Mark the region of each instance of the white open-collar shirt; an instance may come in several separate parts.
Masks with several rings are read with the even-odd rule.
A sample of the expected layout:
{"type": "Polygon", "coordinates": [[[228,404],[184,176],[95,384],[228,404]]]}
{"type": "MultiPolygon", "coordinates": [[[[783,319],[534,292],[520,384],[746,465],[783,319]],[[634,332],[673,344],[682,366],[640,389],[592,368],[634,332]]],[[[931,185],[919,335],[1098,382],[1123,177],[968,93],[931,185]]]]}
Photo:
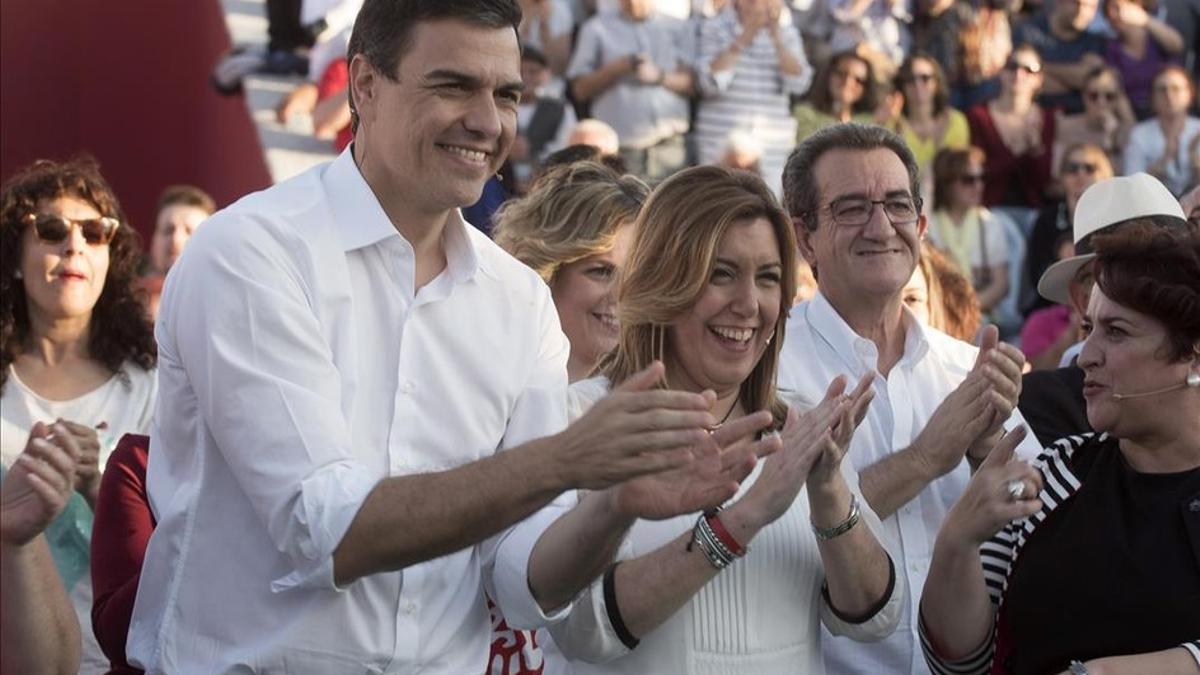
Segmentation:
{"type": "MultiPolygon", "coordinates": [[[[886,377],[876,376],[873,386],[875,397],[863,422],[854,434],[848,457],[857,472],[912,444],[943,400],[968,376],[979,349],[922,324],[905,308],[906,339],[903,355],[886,377]]],[[[822,641],[827,673],[928,673],[917,636],[918,608],[938,529],[965,489],[971,473],[965,459],[957,468],[930,483],[915,498],[881,522],[886,547],[894,554],[897,573],[906,576],[911,593],[896,632],[876,643],[862,643],[824,633],[822,641]]],[[[831,380],[840,374],[849,377],[851,386],[870,370],[878,371],[879,352],[872,341],[857,334],[819,291],[813,299],[794,308],[788,321],[780,363],[778,386],[812,402],[820,401],[831,380]]],[[[1030,460],[1041,451],[1031,432],[1017,449],[1017,455],[1030,460]]],[[[1009,429],[1026,422],[1016,409],[1005,425],[1009,429]]]]}
{"type": "Polygon", "coordinates": [[[484,671],[491,627],[482,589],[487,585],[512,626],[535,627],[563,617],[569,607],[547,616],[532,598],[527,581],[528,556],[543,529],[572,502],[566,495],[527,520],[480,544],[400,571],[370,575],[339,589],[334,585],[332,555],[369,492],[385,477],[447,470],[562,429],[566,425],[567,344],[545,283],[454,214],[443,235],[448,266],[438,277],[414,293],[414,250],[392,225],[347,152],[332,162],[241,201],[212,217],[191,241],[167,281],[157,325],[160,393],[152,437],[147,489],[158,524],[146,552],[127,648],[131,661],[155,673],[472,673],[484,671]]]}

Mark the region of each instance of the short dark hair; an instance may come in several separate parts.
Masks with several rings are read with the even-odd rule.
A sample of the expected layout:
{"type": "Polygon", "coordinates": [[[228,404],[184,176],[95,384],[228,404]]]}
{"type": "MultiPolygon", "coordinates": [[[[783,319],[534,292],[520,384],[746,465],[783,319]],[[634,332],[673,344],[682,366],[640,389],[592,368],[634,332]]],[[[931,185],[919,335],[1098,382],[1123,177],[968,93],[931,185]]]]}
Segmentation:
{"type": "Polygon", "coordinates": [[[399,61],[408,48],[413,30],[421,22],[449,19],[456,19],[474,26],[497,29],[512,27],[516,33],[523,16],[517,0],[365,0],[357,16],[347,47],[347,62],[352,61],[355,55],[362,54],[375,69],[394,81],[397,76],[399,61]]]}
{"type": "Polygon", "coordinates": [[[161,195],[157,203],[156,214],[160,214],[165,209],[170,206],[178,205],[196,207],[210,215],[216,211],[216,204],[210,195],[200,188],[189,185],[173,185],[166,188],[161,195]]]}
{"type": "Polygon", "coordinates": [[[1126,223],[1114,231],[1096,235],[1094,245],[1097,256],[1094,269],[1096,282],[1102,292],[1114,302],[1152,317],[1167,328],[1166,358],[1173,362],[1185,360],[1196,354],[1196,345],[1200,343],[1200,229],[1169,216],[1153,216],[1126,223]]]}
{"type": "Polygon", "coordinates": [[[789,157],[783,172],[784,205],[792,217],[803,219],[806,229],[816,230],[817,220],[805,217],[819,208],[821,196],[814,170],[822,155],[834,150],[846,150],[867,152],[878,149],[887,149],[895,153],[905,166],[909,177],[911,194],[915,199],[920,197],[920,178],[918,165],[912,152],[902,138],[893,132],[880,126],[850,122],[833,125],[820,130],[810,136],[794,149],[789,157]]]}
{"type": "Polygon", "coordinates": [[[592,161],[600,163],[619,174],[629,173],[626,162],[618,155],[603,155],[600,149],[594,146],[585,144],[574,144],[563,148],[548,155],[542,162],[542,171],[546,172],[555,167],[583,161],[592,161]]]}

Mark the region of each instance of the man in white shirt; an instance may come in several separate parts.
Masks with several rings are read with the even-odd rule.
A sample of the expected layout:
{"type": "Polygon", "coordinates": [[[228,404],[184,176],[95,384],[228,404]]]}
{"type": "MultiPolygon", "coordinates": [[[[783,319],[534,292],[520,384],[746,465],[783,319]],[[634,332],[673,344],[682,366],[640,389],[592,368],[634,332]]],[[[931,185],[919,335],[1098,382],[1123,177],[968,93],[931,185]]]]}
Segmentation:
{"type": "MultiPolygon", "coordinates": [[[[970,473],[964,457],[982,459],[1002,428],[1023,422],[1015,409],[1024,357],[1010,345],[996,344],[995,328],[989,328],[984,352],[922,324],[904,307],[901,294],[915,267],[927,224],[921,210],[916,162],[904,142],[892,132],[873,126],[843,123],[817,133],[793,151],[784,173],[785,203],[795,222],[800,250],[818,278],[819,294],[793,310],[781,356],[779,385],[817,402],[829,381],[841,373],[854,379],[875,371],[875,398],[852,442],[849,457],[858,472],[863,493],[880,518],[899,571],[906,575],[910,588],[923,588],[936,534],[945,515],[964,490],[970,473]]],[[[917,638],[919,594],[913,594],[896,634],[876,644],[857,643],[822,633],[828,673],[928,673],[917,638]]],[[[1020,450],[1028,458],[1038,450],[1031,434],[1020,450]]]]}
{"type": "Polygon", "coordinates": [[[716,444],[752,435],[770,416],[710,434],[712,396],[651,389],[662,378],[659,364],[565,431],[567,344],[544,282],[463,221],[456,208],[473,203],[513,143],[520,86],[516,0],[366,0],[349,46],[351,106],[356,116],[356,141],[340,158],[218,212],[196,235],[170,274],[157,327],[161,378],[147,482],[157,527],[147,549],[128,639],[129,660],[152,673],[472,673],[485,668],[490,624],[484,597],[485,586],[512,626],[531,629],[563,617],[574,595],[607,566],[625,530],[648,506],[661,517],[730,495],[682,493],[663,478],[620,481],[716,456],[716,444]],[[560,494],[577,487],[594,491],[576,509],[560,494]]]}

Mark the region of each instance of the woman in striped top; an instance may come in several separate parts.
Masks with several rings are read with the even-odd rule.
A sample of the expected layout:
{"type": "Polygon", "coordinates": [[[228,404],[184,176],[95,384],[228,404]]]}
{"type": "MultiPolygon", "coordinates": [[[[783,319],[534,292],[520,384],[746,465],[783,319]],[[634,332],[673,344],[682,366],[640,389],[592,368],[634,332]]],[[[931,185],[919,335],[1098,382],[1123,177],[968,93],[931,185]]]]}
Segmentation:
{"type": "Polygon", "coordinates": [[[763,149],[760,165],[761,175],[778,197],[781,193],[782,169],[795,138],[796,123],[790,112],[790,99],[805,94],[811,82],[813,70],[806,59],[799,32],[790,22],[790,13],[782,13],[782,0],[735,0],[717,15],[704,21],[700,30],[698,80],[700,95],[695,128],[700,164],[714,164],[724,154],[732,132],[746,132],[756,138],[763,149]]]}
{"type": "Polygon", "coordinates": [[[1115,232],[1096,236],[1096,283],[1084,323],[1092,328],[1081,355],[1088,420],[1098,432],[1058,440],[1031,465],[1010,461],[1019,433],[1009,434],[985,459],[940,531],[922,601],[920,634],[927,659],[934,673],[1157,673],[1200,673],[1200,235],[1181,219],[1177,205],[1172,214],[1136,218],[1115,232]]]}

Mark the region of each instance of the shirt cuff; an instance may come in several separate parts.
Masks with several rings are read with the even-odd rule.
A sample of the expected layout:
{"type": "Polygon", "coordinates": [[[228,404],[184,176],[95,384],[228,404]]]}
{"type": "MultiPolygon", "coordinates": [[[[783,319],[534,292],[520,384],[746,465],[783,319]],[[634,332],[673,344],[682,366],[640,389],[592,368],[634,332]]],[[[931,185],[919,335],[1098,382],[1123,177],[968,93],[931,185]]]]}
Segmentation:
{"type": "Polygon", "coordinates": [[[277,593],[296,588],[317,588],[339,591],[346,590],[334,583],[333,555],[369,494],[381,479],[359,463],[347,461],[322,468],[302,481],[299,494],[290,517],[293,521],[292,526],[297,535],[295,548],[289,547],[296,568],[290,573],[271,582],[271,591],[277,593]]]}
{"type": "Polygon", "coordinates": [[[556,520],[571,508],[570,499],[564,494],[547,506],[509,529],[504,535],[496,550],[492,581],[495,592],[495,602],[501,609],[506,621],[510,627],[529,630],[545,627],[563,620],[570,614],[573,603],[568,603],[549,612],[543,610],[533,596],[528,579],[528,563],[534,547],[545,530],[556,520]]]}

